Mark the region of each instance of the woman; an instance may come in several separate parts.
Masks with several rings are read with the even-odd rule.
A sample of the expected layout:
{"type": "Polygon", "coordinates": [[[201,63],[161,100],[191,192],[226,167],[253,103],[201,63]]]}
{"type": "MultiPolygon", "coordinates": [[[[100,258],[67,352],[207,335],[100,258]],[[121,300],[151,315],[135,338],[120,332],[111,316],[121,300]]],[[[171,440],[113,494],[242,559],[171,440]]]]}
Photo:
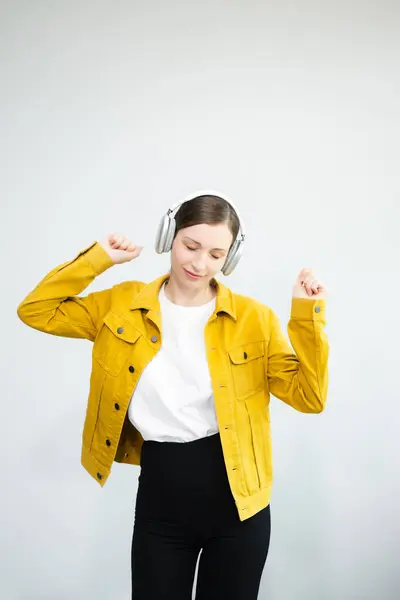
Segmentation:
{"type": "Polygon", "coordinates": [[[327,394],[329,346],[325,332],[325,290],[311,269],[303,269],[295,282],[288,330],[294,353],[280,327],[276,314],[268,307],[251,298],[235,293],[214,278],[219,271],[229,275],[239,260],[244,238],[242,223],[232,203],[214,193],[201,193],[181,204],[174,215],[170,210],[160,223],[156,244],[157,253],[171,250],[171,270],[149,284],[131,280],[83,297],[77,295],[110,266],[137,258],[142,249],[125,236],[111,234],[78,254],[75,259],[52,270],[17,308],[22,321],[36,329],[58,336],[86,338],[94,342],[90,389],[82,442],[82,464],[102,487],[109,476],[113,461],[141,465],[132,542],[132,598],[136,600],[191,600],[196,564],[201,550],[195,600],[256,600],[269,546],[272,469],[269,405],[270,393],[301,412],[318,413],[324,409],[327,394]]]}

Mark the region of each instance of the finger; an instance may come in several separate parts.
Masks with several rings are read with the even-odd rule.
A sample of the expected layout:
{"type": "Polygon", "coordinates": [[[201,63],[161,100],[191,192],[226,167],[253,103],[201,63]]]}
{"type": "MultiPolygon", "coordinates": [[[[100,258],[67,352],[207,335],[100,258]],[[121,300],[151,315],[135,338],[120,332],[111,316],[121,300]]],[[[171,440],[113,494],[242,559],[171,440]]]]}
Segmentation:
{"type": "Polygon", "coordinates": [[[123,250],[127,250],[128,248],[131,244],[130,240],[126,238],[123,238],[122,242],[121,240],[120,249],[123,250]]]}
{"type": "Polygon", "coordinates": [[[143,246],[136,246],[136,245],[131,243],[126,250],[130,252],[134,252],[138,251],[140,253],[143,248],[143,246]]]}
{"type": "Polygon", "coordinates": [[[143,248],[142,246],[139,246],[135,247],[135,248],[132,253],[133,255],[133,257],[135,257],[139,256],[143,248]]]}
{"type": "Polygon", "coordinates": [[[117,246],[118,242],[118,236],[115,232],[110,238],[110,244],[113,248],[117,246]]]}
{"type": "Polygon", "coordinates": [[[310,297],[311,296],[313,295],[313,291],[311,287],[308,285],[306,288],[307,293],[310,297]]]}
{"type": "Polygon", "coordinates": [[[312,273],[311,274],[304,276],[301,279],[301,281],[308,285],[311,285],[319,281],[317,280],[316,276],[312,273]]]}
{"type": "Polygon", "coordinates": [[[123,241],[123,236],[119,235],[117,237],[116,235],[114,249],[120,249],[121,244],[123,241]]]}
{"type": "Polygon", "coordinates": [[[306,291],[309,296],[313,294],[312,285],[312,281],[311,281],[308,279],[307,278],[304,282],[304,287],[306,291]]]}

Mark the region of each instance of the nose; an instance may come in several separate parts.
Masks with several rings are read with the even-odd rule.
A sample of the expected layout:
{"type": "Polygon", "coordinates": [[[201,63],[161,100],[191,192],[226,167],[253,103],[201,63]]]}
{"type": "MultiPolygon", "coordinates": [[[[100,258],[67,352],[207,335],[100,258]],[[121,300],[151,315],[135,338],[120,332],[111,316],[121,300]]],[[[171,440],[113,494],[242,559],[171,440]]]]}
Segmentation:
{"type": "Polygon", "coordinates": [[[199,275],[203,273],[205,269],[200,266],[198,266],[192,265],[192,270],[194,274],[199,275]]]}
{"type": "Polygon", "coordinates": [[[200,259],[199,259],[195,261],[197,262],[192,262],[193,272],[197,274],[200,274],[204,272],[206,268],[206,264],[204,260],[200,259]]]}

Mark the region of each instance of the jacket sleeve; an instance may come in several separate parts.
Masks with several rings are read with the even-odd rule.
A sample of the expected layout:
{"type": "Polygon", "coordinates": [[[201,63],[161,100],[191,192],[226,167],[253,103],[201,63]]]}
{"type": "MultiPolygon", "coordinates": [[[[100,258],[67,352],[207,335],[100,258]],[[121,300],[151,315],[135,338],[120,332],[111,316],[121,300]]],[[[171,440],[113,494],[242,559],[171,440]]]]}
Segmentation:
{"type": "Polygon", "coordinates": [[[301,412],[308,413],[318,413],[324,410],[326,402],[328,387],[328,366],[329,346],[328,341],[324,328],[326,324],[325,317],[326,299],[315,300],[303,298],[292,298],[291,315],[288,325],[289,338],[294,350],[290,347],[289,343],[280,326],[278,318],[274,311],[270,310],[270,334],[267,357],[267,375],[270,392],[276,397],[301,412]]]}
{"type": "Polygon", "coordinates": [[[100,244],[94,242],[91,246],[80,252],[73,260],[60,265],[48,273],[20,304],[17,309],[18,316],[24,323],[37,330],[54,335],[73,338],[84,338],[94,341],[98,328],[102,318],[107,311],[110,303],[112,288],[90,294],[85,297],[76,296],[83,290],[100,274],[114,264],[100,244]]]}

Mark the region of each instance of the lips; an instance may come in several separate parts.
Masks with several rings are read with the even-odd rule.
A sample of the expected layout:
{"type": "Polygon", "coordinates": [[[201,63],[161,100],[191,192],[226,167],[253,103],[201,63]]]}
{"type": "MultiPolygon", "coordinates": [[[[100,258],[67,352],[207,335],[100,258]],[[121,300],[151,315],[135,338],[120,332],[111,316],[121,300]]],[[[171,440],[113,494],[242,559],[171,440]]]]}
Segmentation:
{"type": "Polygon", "coordinates": [[[185,269],[184,270],[188,275],[194,279],[199,279],[201,276],[195,274],[185,269]]]}

